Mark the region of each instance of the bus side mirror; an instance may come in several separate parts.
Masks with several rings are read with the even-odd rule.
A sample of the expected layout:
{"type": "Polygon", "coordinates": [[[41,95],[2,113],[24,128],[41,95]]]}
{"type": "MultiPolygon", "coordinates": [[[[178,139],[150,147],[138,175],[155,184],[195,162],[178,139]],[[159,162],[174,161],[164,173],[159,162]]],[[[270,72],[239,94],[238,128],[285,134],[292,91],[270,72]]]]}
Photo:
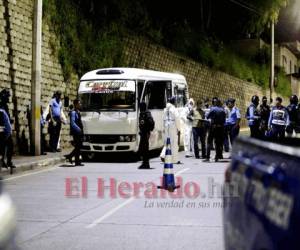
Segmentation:
{"type": "Polygon", "coordinates": [[[69,107],[70,102],[69,97],[65,97],[64,100],[64,107],[67,108],[69,107]]]}

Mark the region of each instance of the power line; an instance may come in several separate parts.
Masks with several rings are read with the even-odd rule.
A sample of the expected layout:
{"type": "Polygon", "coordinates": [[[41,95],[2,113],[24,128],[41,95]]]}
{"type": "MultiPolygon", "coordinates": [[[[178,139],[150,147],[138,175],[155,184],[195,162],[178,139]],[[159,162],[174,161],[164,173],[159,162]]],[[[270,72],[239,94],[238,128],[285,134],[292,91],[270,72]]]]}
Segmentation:
{"type": "Polygon", "coordinates": [[[254,5],[246,2],[242,0],[235,0],[243,4],[244,5],[249,7],[258,12],[260,12],[258,8],[254,5]]]}
{"type": "Polygon", "coordinates": [[[260,13],[257,9],[255,9],[244,3],[242,3],[236,0],[228,0],[232,2],[232,3],[236,3],[235,4],[240,6],[241,7],[242,7],[251,11],[258,15],[262,15],[261,11],[260,13]]]}

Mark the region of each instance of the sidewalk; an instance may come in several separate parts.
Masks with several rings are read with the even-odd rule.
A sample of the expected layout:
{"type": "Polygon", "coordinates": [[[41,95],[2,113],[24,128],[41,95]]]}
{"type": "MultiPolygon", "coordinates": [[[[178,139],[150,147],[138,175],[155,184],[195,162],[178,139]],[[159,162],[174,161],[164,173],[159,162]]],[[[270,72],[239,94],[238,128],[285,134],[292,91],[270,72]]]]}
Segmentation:
{"type": "MultiPolygon", "coordinates": [[[[47,155],[37,156],[14,156],[13,158],[13,162],[17,168],[13,169],[13,174],[20,173],[25,171],[32,170],[44,167],[48,167],[53,166],[57,164],[65,162],[65,160],[64,155],[69,153],[71,151],[67,149],[61,152],[55,153],[49,153],[48,151],[47,155]]],[[[3,176],[10,175],[10,169],[2,168],[0,172],[0,176],[3,176]]]]}

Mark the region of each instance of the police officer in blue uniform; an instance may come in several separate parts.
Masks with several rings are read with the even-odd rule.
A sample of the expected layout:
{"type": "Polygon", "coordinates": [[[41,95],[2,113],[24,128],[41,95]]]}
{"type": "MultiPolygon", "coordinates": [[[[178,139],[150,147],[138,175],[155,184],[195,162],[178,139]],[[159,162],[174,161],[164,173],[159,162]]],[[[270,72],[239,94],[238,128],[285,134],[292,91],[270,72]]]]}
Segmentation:
{"type": "Polygon", "coordinates": [[[240,125],[241,115],[239,110],[235,105],[235,99],[231,98],[230,97],[227,101],[227,107],[229,112],[227,119],[226,117],[225,130],[224,147],[226,152],[230,151],[229,150],[229,140],[231,145],[234,143],[233,142],[238,135],[240,130],[240,125]]]}
{"type": "Polygon", "coordinates": [[[80,158],[81,150],[80,152],[82,145],[84,132],[83,134],[83,126],[80,113],[81,105],[80,100],[76,99],[73,102],[74,106],[74,110],[71,111],[70,116],[70,133],[73,137],[74,145],[74,149],[70,154],[65,156],[70,162],[72,165],[72,158],[75,157],[75,166],[83,166],[85,165],[81,163],[80,158]]]}
{"type": "Polygon", "coordinates": [[[251,103],[247,110],[246,119],[247,117],[249,128],[250,126],[251,137],[256,138],[261,138],[261,135],[259,127],[260,125],[260,114],[258,108],[259,102],[259,98],[257,95],[253,95],[251,99],[251,103]]]}
{"type": "Polygon", "coordinates": [[[215,141],[216,151],[215,161],[217,162],[219,159],[223,159],[222,150],[223,152],[224,132],[224,127],[226,119],[226,116],[225,111],[221,104],[221,101],[216,97],[214,97],[212,101],[212,107],[207,117],[210,121],[210,128],[209,128],[207,152],[205,162],[209,162],[210,160],[211,147],[212,147],[214,141],[215,141]]]}
{"type": "Polygon", "coordinates": [[[286,128],[289,124],[289,115],[287,110],[282,104],[282,98],[277,96],[276,100],[276,104],[272,109],[269,120],[270,137],[274,139],[283,139],[285,136],[285,132],[286,128]]]}
{"type": "Polygon", "coordinates": [[[2,109],[5,113],[6,114],[4,118],[4,125],[6,128],[7,133],[5,137],[5,139],[3,139],[2,152],[2,162],[4,167],[10,167],[11,169],[15,168],[14,164],[12,162],[13,150],[13,146],[12,129],[11,125],[13,121],[10,116],[8,105],[11,96],[9,90],[5,89],[3,89],[0,93],[0,109],[2,109]],[[6,157],[6,161],[5,163],[5,159],[6,157]]]}
{"type": "Polygon", "coordinates": [[[287,107],[288,115],[289,113],[290,124],[287,126],[286,131],[289,137],[292,137],[294,132],[296,134],[300,133],[300,107],[298,98],[296,95],[292,95],[290,98],[290,103],[287,107]]]}
{"type": "Polygon", "coordinates": [[[49,112],[50,118],[49,126],[48,128],[50,136],[50,140],[49,142],[52,152],[59,152],[58,146],[61,128],[62,128],[62,119],[61,114],[62,106],[61,97],[62,93],[60,91],[56,91],[54,95],[49,104],[50,108],[50,114],[49,112]]]}

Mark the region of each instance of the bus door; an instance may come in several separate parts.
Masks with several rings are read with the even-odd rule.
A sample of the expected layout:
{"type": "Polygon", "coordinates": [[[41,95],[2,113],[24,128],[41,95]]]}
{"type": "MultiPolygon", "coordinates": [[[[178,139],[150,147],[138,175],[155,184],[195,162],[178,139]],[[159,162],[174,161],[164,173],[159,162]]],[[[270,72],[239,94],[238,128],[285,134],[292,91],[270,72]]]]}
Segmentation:
{"type": "Polygon", "coordinates": [[[160,148],[164,146],[163,129],[163,111],[166,106],[167,100],[172,94],[172,85],[171,81],[147,81],[144,88],[142,99],[146,103],[148,108],[152,115],[155,121],[155,130],[151,133],[150,142],[150,149],[160,148]]]}

